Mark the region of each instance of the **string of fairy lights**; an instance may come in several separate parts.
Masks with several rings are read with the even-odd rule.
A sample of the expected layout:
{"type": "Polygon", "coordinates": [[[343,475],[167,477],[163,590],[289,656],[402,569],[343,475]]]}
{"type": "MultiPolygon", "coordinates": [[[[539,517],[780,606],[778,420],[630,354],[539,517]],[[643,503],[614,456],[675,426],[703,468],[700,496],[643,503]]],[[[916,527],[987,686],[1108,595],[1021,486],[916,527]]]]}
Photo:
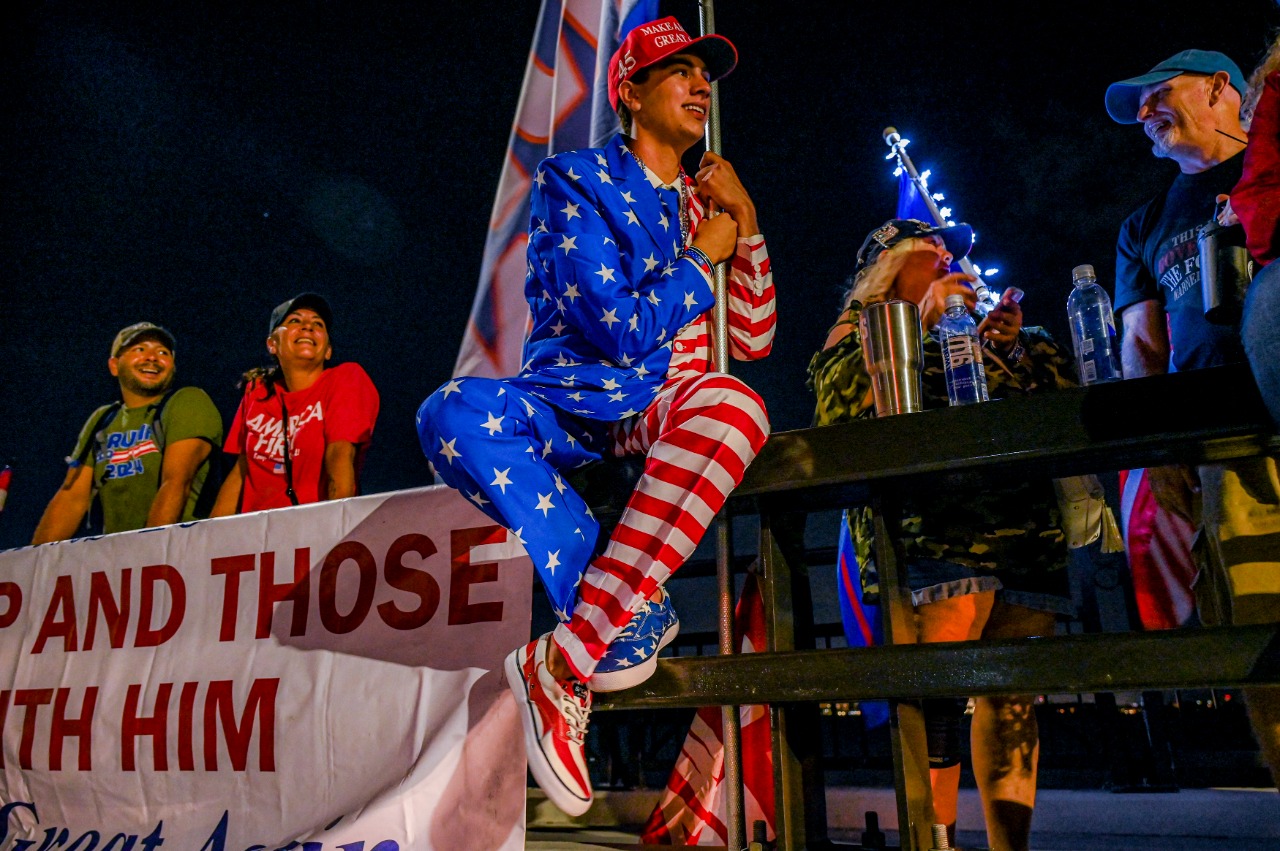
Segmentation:
{"type": "MultiPolygon", "coordinates": [[[[911,177],[922,195],[931,199],[943,226],[954,226],[953,209],[949,206],[939,206],[946,198],[943,192],[929,190],[929,180],[932,174],[930,169],[926,169],[911,177]]],[[[894,139],[890,142],[891,150],[886,156],[886,160],[896,160],[896,166],[892,174],[897,179],[905,172],[911,175],[911,170],[907,168],[903,160],[905,148],[910,144],[910,140],[900,136],[895,130],[892,135],[894,139]]],[[[999,269],[995,267],[987,268],[979,266],[970,252],[969,258],[975,274],[985,278],[993,277],[999,273],[999,269]]],[[[978,233],[974,229],[973,236],[975,245],[978,239],[978,233]]],[[[886,141],[890,135],[886,129],[886,141]]]]}

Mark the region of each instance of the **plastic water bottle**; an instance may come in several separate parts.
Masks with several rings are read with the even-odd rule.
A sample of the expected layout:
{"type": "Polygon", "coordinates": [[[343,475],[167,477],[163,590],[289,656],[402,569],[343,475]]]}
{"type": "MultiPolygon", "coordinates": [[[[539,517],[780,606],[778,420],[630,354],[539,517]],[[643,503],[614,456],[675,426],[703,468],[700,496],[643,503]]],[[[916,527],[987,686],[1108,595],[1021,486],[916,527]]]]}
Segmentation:
{"type": "Polygon", "coordinates": [[[1097,282],[1095,271],[1091,265],[1085,264],[1073,268],[1072,275],[1074,287],[1068,299],[1068,314],[1073,340],[1077,367],[1081,383],[1085,385],[1120,380],[1122,376],[1113,310],[1108,295],[1097,282]]]}
{"type": "Polygon", "coordinates": [[[963,295],[957,293],[946,297],[946,311],[938,327],[943,352],[945,376],[949,399],[952,406],[988,401],[986,381],[980,340],[975,322],[968,312],[963,295]]]}

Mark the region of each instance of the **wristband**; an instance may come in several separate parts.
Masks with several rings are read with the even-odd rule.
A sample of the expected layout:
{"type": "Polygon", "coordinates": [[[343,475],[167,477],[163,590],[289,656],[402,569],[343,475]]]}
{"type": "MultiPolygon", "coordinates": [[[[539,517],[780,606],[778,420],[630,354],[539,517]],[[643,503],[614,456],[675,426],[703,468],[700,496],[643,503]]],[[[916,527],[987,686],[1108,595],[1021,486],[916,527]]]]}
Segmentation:
{"type": "Polygon", "coordinates": [[[993,341],[989,339],[985,341],[985,345],[1007,362],[1010,365],[1016,365],[1022,360],[1026,353],[1026,350],[1022,343],[1022,334],[1019,332],[1008,351],[1004,353],[998,352],[993,341]]]}
{"type": "Polygon", "coordinates": [[[695,263],[709,278],[713,272],[713,266],[708,255],[700,249],[691,245],[686,247],[682,250],[681,254],[695,263]]]}

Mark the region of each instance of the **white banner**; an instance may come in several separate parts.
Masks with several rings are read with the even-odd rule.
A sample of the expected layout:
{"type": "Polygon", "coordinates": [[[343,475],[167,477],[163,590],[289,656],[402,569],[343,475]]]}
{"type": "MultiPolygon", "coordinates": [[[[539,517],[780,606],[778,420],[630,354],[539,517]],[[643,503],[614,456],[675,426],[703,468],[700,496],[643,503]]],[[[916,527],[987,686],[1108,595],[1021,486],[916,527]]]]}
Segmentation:
{"type": "Polygon", "coordinates": [[[477,849],[524,848],[525,760],[520,722],[500,669],[504,655],[529,640],[532,568],[519,543],[449,488],[435,487],[0,552],[0,850],[150,851],[162,845],[166,851],[477,849]]]}

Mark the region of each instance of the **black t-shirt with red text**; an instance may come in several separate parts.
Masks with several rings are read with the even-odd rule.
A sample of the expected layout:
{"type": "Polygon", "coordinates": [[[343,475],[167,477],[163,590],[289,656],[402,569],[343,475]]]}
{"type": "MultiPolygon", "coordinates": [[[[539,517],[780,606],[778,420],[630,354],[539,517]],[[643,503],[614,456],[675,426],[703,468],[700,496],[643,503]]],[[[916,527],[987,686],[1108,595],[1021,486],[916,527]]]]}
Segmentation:
{"type": "Polygon", "coordinates": [[[1131,215],[1121,227],[1117,248],[1116,314],[1138,302],[1154,299],[1162,303],[1168,315],[1173,366],[1178,370],[1203,368],[1245,361],[1238,325],[1211,324],[1204,317],[1197,231],[1213,218],[1217,194],[1229,193],[1241,176],[1243,157],[1238,155],[1206,171],[1195,174],[1179,174],[1167,190],[1131,215]]]}

